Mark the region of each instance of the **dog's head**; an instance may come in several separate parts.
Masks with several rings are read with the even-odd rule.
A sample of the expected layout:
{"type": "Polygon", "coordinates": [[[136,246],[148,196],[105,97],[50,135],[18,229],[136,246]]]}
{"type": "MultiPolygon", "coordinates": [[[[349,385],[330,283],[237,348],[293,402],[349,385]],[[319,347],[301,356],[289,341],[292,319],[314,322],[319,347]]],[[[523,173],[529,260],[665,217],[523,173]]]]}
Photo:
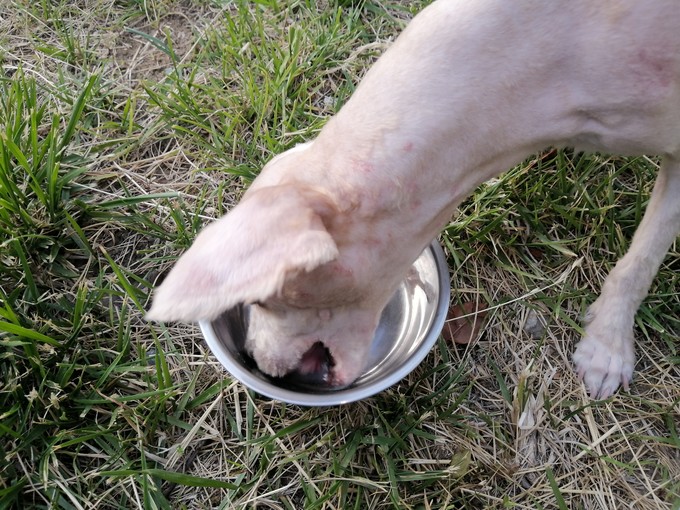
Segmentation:
{"type": "Polygon", "coordinates": [[[371,282],[365,270],[374,263],[366,258],[375,256],[363,247],[347,242],[347,237],[334,238],[337,211],[334,202],[322,192],[299,184],[282,183],[276,178],[276,184],[253,187],[239,204],[224,217],[206,227],[156,290],[152,306],[147,315],[148,319],[192,321],[215,318],[227,309],[242,303],[251,305],[247,347],[261,370],[273,376],[281,376],[294,372],[310,375],[326,370],[324,378],[329,384],[339,387],[350,384],[361,374],[387,293],[378,282],[371,282]]]}

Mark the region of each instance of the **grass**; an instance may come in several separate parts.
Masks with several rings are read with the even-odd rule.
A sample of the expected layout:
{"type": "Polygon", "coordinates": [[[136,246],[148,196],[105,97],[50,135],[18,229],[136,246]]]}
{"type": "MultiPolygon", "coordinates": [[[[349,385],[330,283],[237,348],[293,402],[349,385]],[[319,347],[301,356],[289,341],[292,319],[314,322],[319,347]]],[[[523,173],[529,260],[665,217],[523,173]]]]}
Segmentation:
{"type": "Polygon", "coordinates": [[[442,235],[449,250],[455,300],[486,302],[491,306],[481,339],[466,347],[450,346],[442,339],[423,364],[400,384],[366,401],[332,409],[306,409],[274,402],[249,392],[224,373],[192,325],[156,326],[142,321],[152,287],[206,222],[228,210],[268,158],[299,141],[310,138],[350,95],[360,76],[424,2],[326,1],[189,2],[89,0],[85,2],[12,0],[0,19],[0,309],[0,508],[416,508],[680,508],[680,391],[678,245],[672,248],[637,318],[638,372],[630,393],[593,403],[568,367],[583,311],[596,295],[605,275],[624,251],[646,205],[657,162],[647,158],[626,159],[548,150],[477,190],[442,235]],[[528,320],[542,324],[537,333],[524,328],[528,320]]]}

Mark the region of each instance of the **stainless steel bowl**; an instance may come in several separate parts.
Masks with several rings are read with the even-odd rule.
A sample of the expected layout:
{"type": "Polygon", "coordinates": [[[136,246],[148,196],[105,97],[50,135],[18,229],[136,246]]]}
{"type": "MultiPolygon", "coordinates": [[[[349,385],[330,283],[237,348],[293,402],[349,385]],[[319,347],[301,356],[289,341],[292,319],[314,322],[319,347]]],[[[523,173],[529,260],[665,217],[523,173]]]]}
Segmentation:
{"type": "Polygon", "coordinates": [[[383,311],[371,348],[366,371],[351,386],[338,390],[321,387],[315,388],[294,386],[284,380],[270,377],[258,370],[256,365],[246,352],[244,347],[248,322],[248,306],[232,308],[214,321],[200,321],[200,326],[209,348],[226,369],[241,382],[254,391],[280,401],[307,406],[328,406],[348,403],[369,397],[395,384],[413,370],[429,352],[442,330],[449,306],[450,294],[449,274],[444,254],[438,242],[434,241],[422,253],[383,311]]]}

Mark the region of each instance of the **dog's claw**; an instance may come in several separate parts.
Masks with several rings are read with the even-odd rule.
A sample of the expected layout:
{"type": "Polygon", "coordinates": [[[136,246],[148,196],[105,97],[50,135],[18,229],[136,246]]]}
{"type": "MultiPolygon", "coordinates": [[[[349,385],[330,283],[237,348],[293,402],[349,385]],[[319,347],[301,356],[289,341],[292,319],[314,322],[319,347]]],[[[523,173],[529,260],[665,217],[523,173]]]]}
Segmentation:
{"type": "Polygon", "coordinates": [[[630,380],[623,376],[622,377],[622,384],[624,391],[628,392],[630,389],[630,380]]]}

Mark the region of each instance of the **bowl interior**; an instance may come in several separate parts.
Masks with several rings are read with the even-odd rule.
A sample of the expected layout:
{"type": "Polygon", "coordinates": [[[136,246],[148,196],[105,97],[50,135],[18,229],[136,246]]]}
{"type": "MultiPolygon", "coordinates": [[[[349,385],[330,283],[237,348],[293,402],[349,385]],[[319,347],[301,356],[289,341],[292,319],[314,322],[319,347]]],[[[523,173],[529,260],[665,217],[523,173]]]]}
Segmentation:
{"type": "Polygon", "coordinates": [[[230,373],[248,387],[259,393],[281,401],[307,406],[342,404],[366,398],[396,383],[414,369],[428,353],[442,329],[448,308],[450,296],[450,283],[445,257],[441,248],[436,241],[423,251],[383,311],[370,350],[366,371],[350,387],[339,389],[324,387],[297,386],[284,378],[272,378],[261,372],[245,350],[245,343],[249,310],[249,306],[239,306],[227,311],[214,321],[201,321],[200,326],[210,349],[230,373]]]}

